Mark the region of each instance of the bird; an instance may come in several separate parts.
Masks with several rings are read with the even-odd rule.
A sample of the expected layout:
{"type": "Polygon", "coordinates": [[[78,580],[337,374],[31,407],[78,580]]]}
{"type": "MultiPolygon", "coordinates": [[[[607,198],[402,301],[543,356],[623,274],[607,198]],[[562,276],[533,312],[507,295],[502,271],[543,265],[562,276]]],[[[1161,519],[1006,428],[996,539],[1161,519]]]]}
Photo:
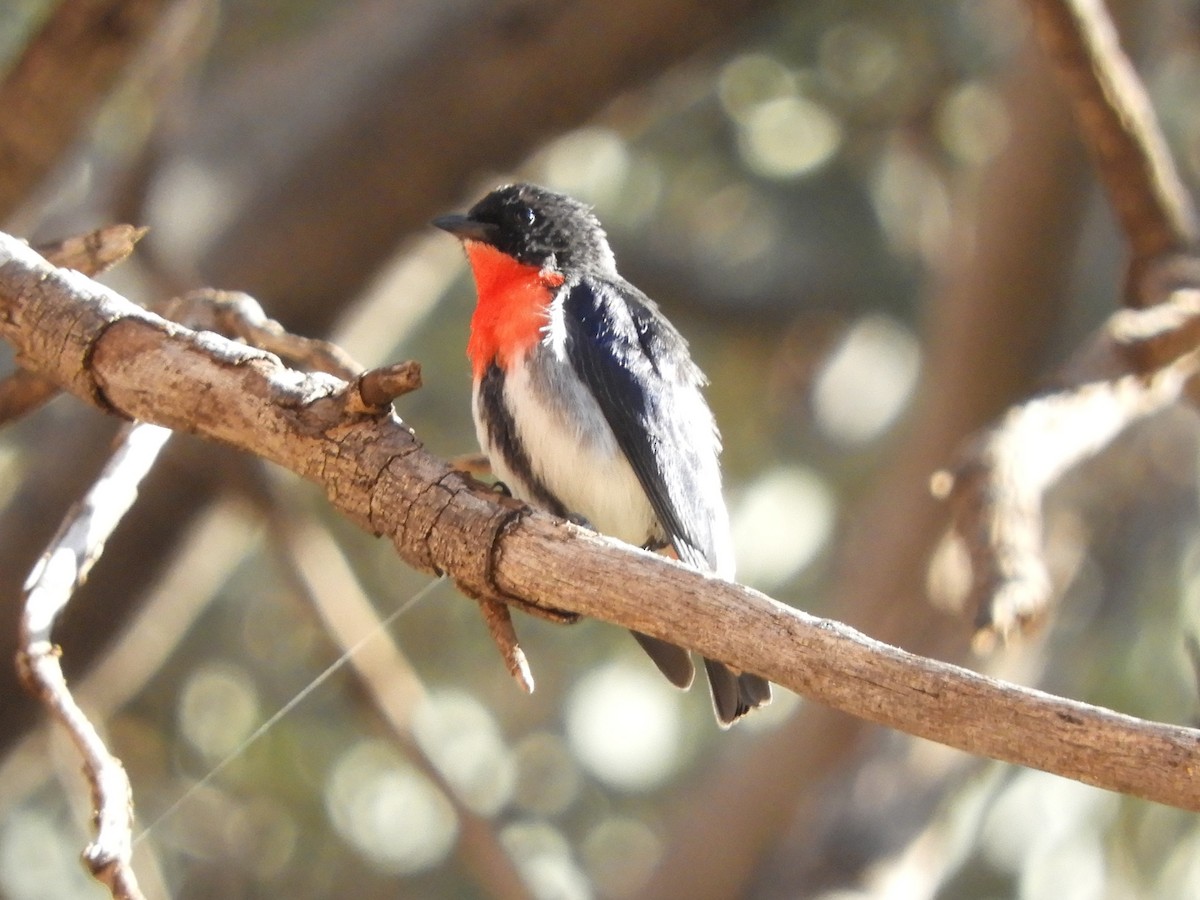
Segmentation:
{"type": "MultiPolygon", "coordinates": [[[[492,190],[465,213],[440,216],[431,223],[462,241],[477,293],[467,348],[472,377],[472,411],[477,437],[495,475],[516,498],[644,549],[670,551],[689,566],[733,580],[735,567],[729,519],[722,492],[719,431],[702,391],[706,379],[691,357],[687,342],[649,297],[620,275],[606,233],[589,205],[536,184],[513,183],[492,190]]],[[[772,699],[769,681],[705,658],[715,716],[722,729],[772,699]]],[[[683,690],[691,687],[695,670],[689,650],[635,631],[634,637],[669,681],[683,690]]]]}

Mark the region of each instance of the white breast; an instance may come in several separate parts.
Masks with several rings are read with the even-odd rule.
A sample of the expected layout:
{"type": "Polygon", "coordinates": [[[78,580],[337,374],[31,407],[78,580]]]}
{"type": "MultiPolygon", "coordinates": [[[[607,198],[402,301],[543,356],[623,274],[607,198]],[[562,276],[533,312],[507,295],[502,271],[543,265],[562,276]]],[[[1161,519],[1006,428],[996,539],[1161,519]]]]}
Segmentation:
{"type": "MultiPolygon", "coordinates": [[[[528,456],[533,473],[569,512],[582,516],[598,531],[639,546],[663,535],[647,498],[598,406],[565,359],[544,343],[506,373],[503,398],[515,425],[515,431],[528,456]]],[[[478,412],[478,390],[474,398],[476,428],[480,444],[490,456],[495,473],[518,496],[528,499],[530,491],[492,448],[478,412]]]]}

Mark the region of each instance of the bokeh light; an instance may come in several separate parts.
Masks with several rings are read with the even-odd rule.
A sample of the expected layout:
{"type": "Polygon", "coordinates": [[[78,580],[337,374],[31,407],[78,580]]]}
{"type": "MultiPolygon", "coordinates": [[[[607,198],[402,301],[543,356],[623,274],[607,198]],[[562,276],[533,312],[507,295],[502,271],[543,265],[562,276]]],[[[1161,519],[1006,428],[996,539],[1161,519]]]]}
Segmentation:
{"type": "Polygon", "coordinates": [[[795,178],[814,171],[831,160],[837,152],[843,137],[839,120],[821,104],[807,97],[798,95],[778,98],[759,104],[746,114],[738,138],[738,147],[748,168],[763,177],[775,179],[795,178]]]}
{"type": "Polygon", "coordinates": [[[582,773],[562,735],[547,731],[537,731],[526,736],[515,747],[513,752],[517,774],[513,800],[518,806],[529,813],[544,816],[553,816],[565,812],[577,798],[583,783],[582,773]]]}
{"type": "Polygon", "coordinates": [[[737,123],[746,124],[762,104],[794,96],[796,91],[795,78],[792,72],[776,58],[764,53],[754,52],[737,55],[723,66],[717,80],[717,95],[725,112],[737,123]]]}
{"type": "Polygon", "coordinates": [[[431,693],[418,707],[413,718],[413,731],[419,745],[464,803],[480,815],[493,815],[509,801],[515,784],[515,769],[511,755],[503,740],[494,717],[478,700],[464,691],[444,690],[431,693]]]}
{"type": "MultiPolygon", "coordinates": [[[[306,101],[344,95],[288,82],[320,53],[353,52],[330,71],[342,86],[363,66],[418,72],[447,45],[398,42],[376,58],[352,36],[372,29],[355,4],[266,4],[229,0],[171,66],[188,83],[118,100],[16,222],[33,241],[128,215],[154,227],[135,255],[113,272],[122,291],[150,306],[170,284],[256,289],[269,314],[306,333],[328,335],[365,365],[419,357],[427,384],[397,406],[429,452],[444,459],[474,449],[464,348],[472,295],[460,245],[425,224],[432,214],[463,209],[492,178],[537,180],[592,204],[613,239],[622,273],[663,305],[713,379],[709,392],[725,437],[723,468],[741,579],[785,602],[883,633],[900,620],[915,644],[939,632],[945,615],[903,589],[927,573],[935,597],[964,596],[969,566],[962,544],[896,563],[918,532],[868,513],[925,440],[952,440],[950,416],[927,430],[910,427],[920,389],[961,411],[995,407],[1008,364],[1021,384],[1034,383],[1117,303],[1112,223],[1078,190],[1018,229],[977,228],[980,186],[1010,185],[1014,201],[1047,170],[1059,186],[1088,181],[1075,150],[1033,116],[1058,87],[1050,73],[1030,90],[1036,54],[1027,8],[1014,0],[957,0],[948,4],[788,4],[668,71],[646,56],[635,86],[586,111],[563,94],[535,131],[408,132],[413,146],[439,139],[424,166],[397,166],[390,157],[343,160],[326,186],[288,161],[309,158],[313,173],[366,130],[381,143],[387,129],[352,126],[314,138],[308,128],[362,101],[360,126],[421,97],[370,85],[334,105],[306,101]],[[927,365],[923,341],[946,341],[946,308],[930,301],[948,272],[973,276],[973,260],[1041,229],[1054,240],[1063,304],[1002,366],[948,378],[927,365]],[[241,212],[274,208],[278,173],[288,201],[351,199],[336,227],[321,232],[322,202],[268,233],[241,212]],[[270,273],[320,277],[352,259],[354,274],[308,309],[270,273]],[[893,615],[866,615],[864,586],[896,573],[882,591],[893,615]],[[369,236],[395,242],[391,263],[356,258],[369,236]],[[261,253],[269,235],[294,232],[295,254],[261,253]],[[1082,227],[1055,215],[1090,202],[1082,227]],[[376,197],[396,198],[383,212],[362,213],[376,197]],[[263,96],[294,98],[263,111],[263,96]]],[[[658,865],[717,856],[697,838],[766,794],[797,811],[768,835],[724,832],[722,852],[762,855],[735,893],[794,897],[831,872],[827,896],[856,896],[896,860],[865,856],[909,839],[918,818],[929,826],[890,875],[890,896],[1200,897],[1196,816],[997,766],[951,779],[897,736],[851,748],[844,728],[809,735],[824,762],[815,774],[743,765],[794,732],[802,700],[787,691],[726,734],[713,725],[703,675],[688,695],[669,686],[623,632],[595,622],[545,641],[546,624],[518,616],[515,623],[539,684],[532,698],[512,688],[472,604],[451,592],[403,617],[395,636],[429,697],[414,708],[382,679],[366,691],[349,669],[321,684],[216,779],[189,789],[338,652],[289,565],[285,520],[296,512],[327,528],[381,611],[425,582],[311,489],[280,477],[261,482],[207,454],[200,465],[255,520],[255,539],[231,555],[181,543],[172,579],[204,584],[191,617],[147,653],[111,654],[85,697],[127,767],[145,821],[186,793],[186,801],[148,835],[169,895],[184,897],[485,896],[490,889],[471,855],[485,844],[493,862],[509,854],[534,897],[638,897],[658,865]],[[376,700],[413,731],[391,733],[376,700]],[[743,778],[750,789],[701,804],[743,778]]],[[[1103,475],[1071,541],[1061,536],[1068,513],[1047,509],[1047,554],[1070,591],[1039,640],[977,665],[1015,670],[1056,691],[1173,723],[1196,719],[1196,673],[1182,642],[1200,629],[1200,540],[1195,531],[1195,442],[1162,440],[1162,416],[1128,459],[1090,461],[1103,475]]],[[[0,769],[0,894],[14,899],[107,896],[77,865],[89,828],[75,758],[36,760],[37,785],[0,769]]],[[[1190,188],[1200,176],[1200,72],[1190,6],[1170,5],[1130,18],[1129,41],[1190,188]]],[[[69,396],[5,430],[0,448],[0,499],[23,530],[64,508],[36,491],[47,438],[81,411],[69,396]]],[[[507,43],[514,71],[548,46],[517,7],[461,23],[507,43]]],[[[51,8],[51,0],[19,0],[0,12],[0,55],[22,35],[51,8]]],[[[448,118],[511,87],[502,76],[440,112],[448,118]]],[[[906,475],[910,493],[924,494],[929,470],[955,461],[944,446],[926,470],[906,475]]],[[[155,515],[156,487],[128,527],[155,515]]],[[[89,593],[119,578],[102,562],[89,593]]],[[[148,599],[146,621],[163,622],[161,600],[148,599]]]]}
{"type": "Polygon", "coordinates": [[[770,268],[770,256],[778,247],[778,225],[764,199],[747,184],[731,184],[712,191],[696,206],[687,224],[694,242],[697,261],[709,268],[736,272],[747,289],[753,289],[770,268]]]}
{"type": "Polygon", "coordinates": [[[516,863],[535,897],[539,900],[586,900],[593,895],[586,875],[575,861],[569,841],[557,828],[545,821],[531,820],[512,823],[504,827],[500,833],[501,842],[516,863]]]}
{"type": "Polygon", "coordinates": [[[586,127],[569,132],[551,143],[543,150],[534,164],[545,182],[582,200],[605,207],[613,206],[629,173],[632,163],[630,151],[624,139],[612,129],[600,127],[586,127]]]}
{"type": "Polygon", "coordinates": [[[202,665],[191,674],[184,686],[179,704],[178,714],[181,733],[196,750],[211,761],[218,761],[229,755],[250,733],[259,720],[259,704],[253,681],[244,669],[230,663],[215,662],[202,665]]]}
{"type": "Polygon", "coordinates": [[[148,216],[155,222],[162,253],[172,260],[188,260],[196,250],[214,239],[228,223],[243,187],[231,171],[224,171],[190,158],[177,160],[165,169],[161,180],[156,181],[147,199],[148,216]]]}
{"type": "Polygon", "coordinates": [[[589,831],[582,844],[582,855],[586,869],[593,883],[603,896],[616,898],[632,896],[644,885],[659,861],[662,851],[661,840],[648,825],[637,819],[613,816],[603,819],[589,831]]]}
{"type": "Polygon", "coordinates": [[[235,809],[226,820],[225,835],[225,854],[227,858],[235,860],[261,880],[267,881],[286,872],[295,861],[295,854],[299,840],[299,829],[294,819],[283,806],[264,797],[259,797],[235,809]]]}
{"type": "Polygon", "coordinates": [[[812,393],[814,420],[823,433],[832,440],[847,445],[857,445],[876,439],[898,418],[914,392],[920,369],[920,350],[916,339],[908,329],[890,317],[873,314],[862,318],[855,323],[825,360],[815,380],[812,393]]]}
{"type": "MultiPolygon", "coordinates": [[[[942,259],[951,234],[951,207],[948,189],[943,179],[930,160],[898,140],[889,146],[877,163],[870,187],[870,194],[880,225],[892,251],[900,257],[913,257],[935,264],[942,259]]],[[[959,244],[969,246],[969,239],[959,244]]]]}
{"type": "MultiPolygon", "coordinates": [[[[1193,831],[1189,833],[1182,828],[1171,829],[1174,833],[1155,835],[1154,843],[1157,848],[1167,849],[1168,855],[1160,871],[1158,882],[1151,890],[1152,895],[1165,897],[1179,891],[1181,886],[1186,886],[1190,896],[1200,895],[1200,835],[1193,831]]],[[[1162,810],[1165,815],[1179,815],[1172,811],[1162,810]]]]}
{"type": "Polygon", "coordinates": [[[391,744],[378,740],[363,740],[344,752],[332,769],[325,791],[326,805],[331,821],[339,834],[379,871],[395,874],[410,874],[428,869],[440,863],[452,849],[458,833],[457,817],[449,800],[429,779],[400,757],[391,744]]]}
{"type": "Polygon", "coordinates": [[[901,64],[900,48],[887,34],[870,24],[852,19],[829,28],[821,37],[818,53],[820,76],[831,89],[856,101],[869,99],[881,92],[893,81],[901,64]]]}
{"type": "Polygon", "coordinates": [[[812,172],[831,160],[839,148],[843,135],[839,120],[822,104],[798,90],[802,80],[776,58],[762,53],[748,53],[736,57],[722,68],[717,81],[717,96],[720,104],[737,128],[737,145],[742,158],[750,170],[766,178],[777,179],[793,178],[812,172]]]}
{"type": "Polygon", "coordinates": [[[658,786],[672,774],[681,761],[682,722],[678,692],[650,667],[637,668],[626,662],[614,662],[587,672],[572,689],[566,706],[566,732],[569,743],[577,758],[594,775],[609,786],[626,791],[644,791],[658,786]]]}
{"type": "Polygon", "coordinates": [[[10,900],[41,900],[48,897],[104,898],[112,896],[103,886],[88,877],[79,862],[79,848],[83,830],[63,829],[61,821],[42,810],[22,808],[11,812],[0,826],[0,890],[10,900]]]}
{"type": "Polygon", "coordinates": [[[790,580],[810,565],[831,538],[836,516],[836,500],[826,481],[814,470],[800,466],[789,466],[769,470],[746,487],[733,505],[732,519],[739,580],[770,590],[790,580]]]}
{"type": "Polygon", "coordinates": [[[957,85],[941,103],[938,110],[938,132],[944,146],[962,163],[972,166],[983,165],[1000,153],[1009,137],[1009,119],[1001,99],[995,90],[984,84],[972,81],[957,85]]]}
{"type": "MultiPolygon", "coordinates": [[[[981,839],[984,853],[999,869],[1020,872],[1032,857],[1044,853],[1047,848],[1063,847],[1080,838],[1090,840],[1103,829],[1116,813],[1118,800],[1115,795],[1097,792],[1080,783],[1038,771],[1022,770],[1013,777],[988,811],[982,824],[981,839]]],[[[1091,886],[1091,873],[1080,870],[1080,883],[1086,887],[1091,886]]]]}

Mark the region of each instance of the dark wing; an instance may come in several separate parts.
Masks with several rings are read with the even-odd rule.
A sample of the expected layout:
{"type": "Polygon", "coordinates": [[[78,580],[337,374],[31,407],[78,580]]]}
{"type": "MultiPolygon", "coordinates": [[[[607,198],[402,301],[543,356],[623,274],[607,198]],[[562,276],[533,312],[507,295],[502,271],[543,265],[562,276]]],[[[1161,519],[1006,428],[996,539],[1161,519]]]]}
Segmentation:
{"type": "MultiPolygon", "coordinates": [[[[724,537],[715,531],[726,528],[717,458],[719,443],[711,415],[700,394],[703,377],[688,355],[686,342],[649,299],[626,282],[582,282],[570,287],[564,301],[564,318],[569,355],[577,375],[591,391],[681,559],[693,566],[732,576],[732,561],[724,537]]],[[[725,728],[754,708],[771,702],[770,683],[756,675],[737,672],[721,663],[705,659],[717,720],[725,728]]],[[[671,681],[682,688],[691,684],[693,669],[688,652],[669,643],[634,632],[634,636],[671,681]]]]}
{"type": "Polygon", "coordinates": [[[725,520],[716,458],[720,447],[710,414],[699,393],[704,377],[689,357],[686,342],[643,293],[627,283],[586,279],[570,287],[564,301],[564,319],[569,355],[577,375],[592,392],[648,497],[655,512],[681,559],[698,568],[714,570],[721,566],[714,529],[725,520]]]}

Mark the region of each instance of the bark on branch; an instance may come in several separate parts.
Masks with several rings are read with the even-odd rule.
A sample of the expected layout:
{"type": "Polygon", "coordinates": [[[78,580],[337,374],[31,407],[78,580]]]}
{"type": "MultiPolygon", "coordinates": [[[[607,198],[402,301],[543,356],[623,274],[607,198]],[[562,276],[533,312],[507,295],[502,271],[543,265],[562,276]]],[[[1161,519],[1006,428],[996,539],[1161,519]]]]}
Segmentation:
{"type": "Polygon", "coordinates": [[[851,714],[974,753],[1037,768],[1183,808],[1200,810],[1200,731],[1144,721],[1108,710],[1003,683],[876,642],[840,623],[808,616],[747,588],[692,571],[672,561],[605,539],[491,493],[424,451],[414,434],[391,414],[359,413],[346,396],[354,388],[335,377],[293,371],[269,354],[164,321],[79,274],[56,269],[19,241],[0,234],[0,334],[13,344],[23,365],[60,382],[70,393],[117,414],[200,434],[269,459],[318,484],[337,508],[374,534],[387,535],[406,562],[423,571],[448,573],[470,595],[599,618],[691,647],[851,714]]]}
{"type": "Polygon", "coordinates": [[[1200,263],[1195,254],[1200,227],[1194,207],[1175,166],[1146,91],[1121,45],[1103,0],[1029,0],[1041,41],[1056,67],[1128,243],[1131,257],[1124,295],[1125,305],[1060,374],[1058,387],[1011,409],[1000,421],[975,437],[953,473],[934,476],[934,493],[954,501],[954,531],[965,546],[971,569],[965,605],[977,608],[977,647],[988,648],[998,638],[1032,631],[1045,620],[1054,594],[1043,551],[1043,510],[1046,494],[1069,470],[1106,449],[1120,432],[1177,402],[1197,395],[1200,263]]]}
{"type": "Polygon", "coordinates": [[[91,873],[121,900],[139,900],[143,896],[131,866],[132,789],[121,762],[109,752],[100,735],[68,690],[57,647],[52,643],[52,627],[103,551],[104,543],[137,497],[138,487],[172,432],[152,424],[127,424],[115,450],[93,488],[68,515],[47,552],[43,554],[26,584],[17,667],[26,685],[65,727],[81,756],[92,794],[96,835],[82,856],[91,873]]]}
{"type": "Polygon", "coordinates": [[[1197,216],[1170,153],[1147,94],[1129,58],[1121,50],[1118,34],[1103,0],[1030,0],[1029,4],[1043,45],[1055,64],[1061,80],[1074,105],[1080,129],[1133,251],[1134,261],[1141,263],[1168,252],[1186,250],[1194,245],[1198,233],[1197,216]]]}

